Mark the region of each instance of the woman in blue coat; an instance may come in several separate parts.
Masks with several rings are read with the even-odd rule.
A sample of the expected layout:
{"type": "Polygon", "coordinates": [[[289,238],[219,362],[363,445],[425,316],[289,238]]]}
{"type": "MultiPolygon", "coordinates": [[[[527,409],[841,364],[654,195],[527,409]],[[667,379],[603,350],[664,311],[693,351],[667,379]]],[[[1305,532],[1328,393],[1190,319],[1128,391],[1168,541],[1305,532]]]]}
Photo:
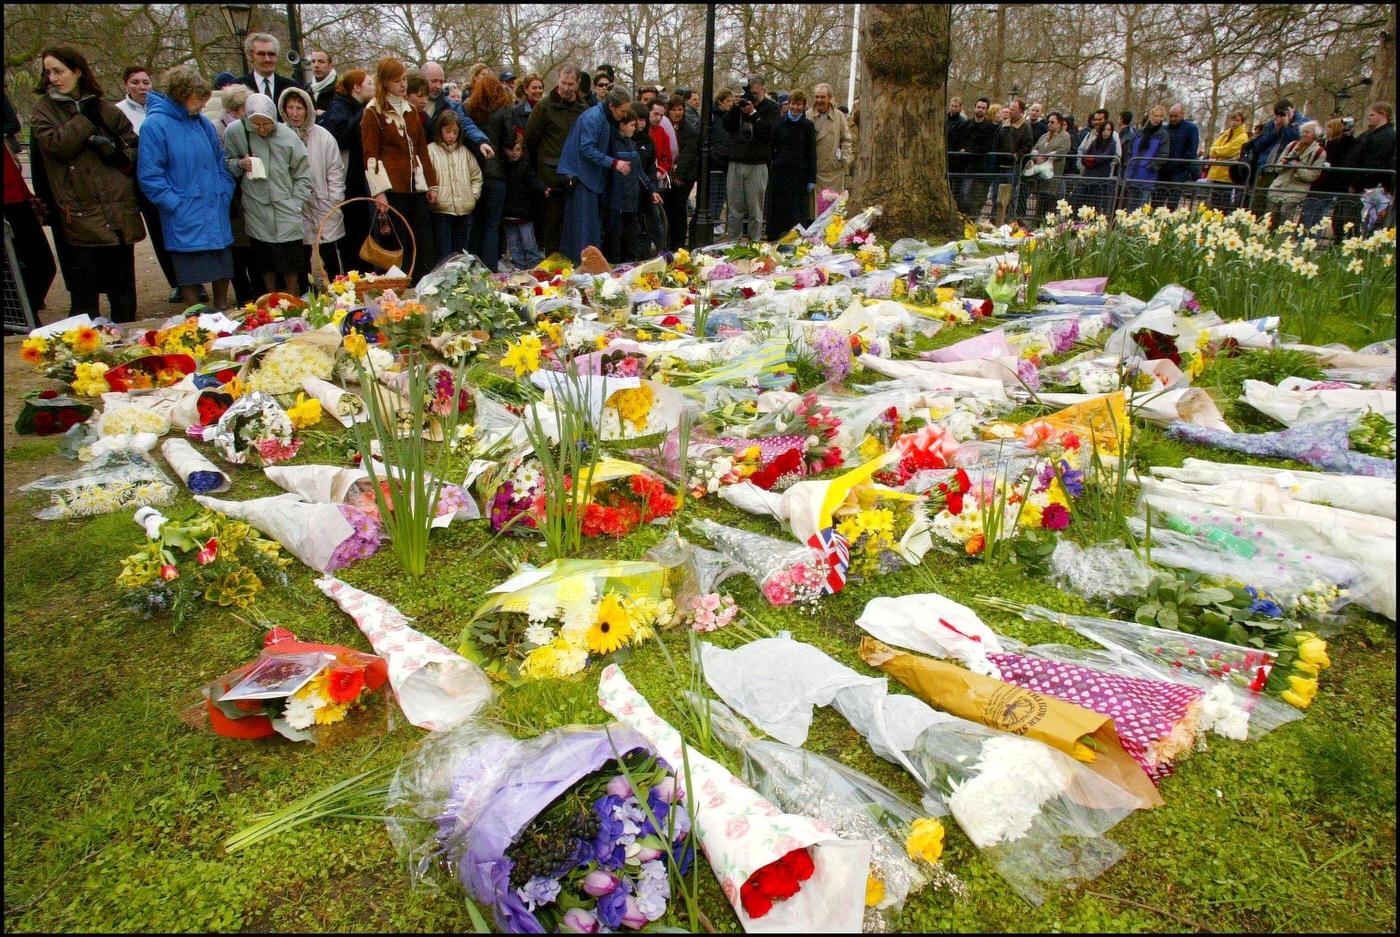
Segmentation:
{"type": "Polygon", "coordinates": [[[808,225],[813,219],[810,208],[816,177],[816,127],[805,115],[807,101],[803,92],[793,91],[788,101],[789,109],[782,116],[772,133],[772,156],[769,169],[768,193],[770,204],[767,214],[767,237],[775,242],[796,225],[808,225]]]}
{"type": "Polygon", "coordinates": [[[1133,139],[1130,149],[1125,153],[1127,193],[1126,210],[1131,211],[1141,206],[1151,198],[1162,164],[1161,160],[1168,155],[1169,137],[1165,126],[1166,112],[1164,107],[1157,105],[1152,108],[1147,122],[1133,139]]]}
{"type": "Polygon", "coordinates": [[[566,204],[561,252],[576,264],[580,262],[582,251],[589,246],[600,247],[603,241],[602,222],[604,211],[603,199],[609,172],[628,176],[633,170],[632,163],[609,155],[612,138],[619,120],[630,113],[630,96],[624,89],[612,88],[603,101],[585,111],[574,124],[563,146],[557,169],[559,175],[573,180],[566,204]]]}
{"type": "Polygon", "coordinates": [[[161,225],[178,284],[187,307],[198,304],[198,292],[203,284],[211,284],[214,304],[217,309],[227,308],[228,293],[233,271],[232,246],[233,238],[228,209],[236,184],[225,168],[223,149],[213,124],[200,113],[212,90],[194,68],[182,65],[166,73],[164,93],[150,92],[137,157],[137,181],[143,193],[159,209],[161,225]]]}

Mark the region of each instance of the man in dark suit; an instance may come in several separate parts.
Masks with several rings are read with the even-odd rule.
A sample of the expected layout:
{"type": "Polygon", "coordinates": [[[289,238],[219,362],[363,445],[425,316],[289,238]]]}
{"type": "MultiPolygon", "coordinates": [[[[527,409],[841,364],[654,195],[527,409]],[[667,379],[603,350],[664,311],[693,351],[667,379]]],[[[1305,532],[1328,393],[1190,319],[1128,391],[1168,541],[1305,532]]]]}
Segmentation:
{"type": "Polygon", "coordinates": [[[265,33],[250,33],[245,40],[244,48],[253,70],[240,79],[240,83],[258,93],[265,94],[276,103],[285,89],[293,87],[302,88],[301,82],[275,73],[280,53],[280,42],[275,36],[265,33]]]}

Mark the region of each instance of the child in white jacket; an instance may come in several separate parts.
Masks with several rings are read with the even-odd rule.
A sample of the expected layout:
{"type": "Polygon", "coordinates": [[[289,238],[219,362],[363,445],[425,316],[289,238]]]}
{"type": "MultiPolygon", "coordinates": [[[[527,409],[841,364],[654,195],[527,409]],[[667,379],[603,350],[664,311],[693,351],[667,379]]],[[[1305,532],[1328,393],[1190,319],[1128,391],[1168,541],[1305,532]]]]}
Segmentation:
{"type": "Polygon", "coordinates": [[[435,141],[429,145],[429,155],[438,180],[437,202],[432,206],[434,233],[439,252],[436,262],[455,253],[467,250],[472,212],[482,189],[483,179],[478,163],[470,150],[461,144],[461,127],[456,113],[450,109],[443,112],[436,122],[435,141]]]}

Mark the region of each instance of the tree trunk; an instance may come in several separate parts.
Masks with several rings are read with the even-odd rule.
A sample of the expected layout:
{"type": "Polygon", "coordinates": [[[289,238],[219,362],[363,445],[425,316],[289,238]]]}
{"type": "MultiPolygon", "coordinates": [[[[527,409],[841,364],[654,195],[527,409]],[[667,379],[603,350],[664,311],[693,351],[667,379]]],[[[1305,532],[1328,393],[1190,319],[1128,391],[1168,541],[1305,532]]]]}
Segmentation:
{"type": "Polygon", "coordinates": [[[995,53],[992,86],[992,98],[998,104],[1003,103],[1002,91],[1003,87],[1005,56],[1006,10],[1006,4],[997,4],[996,8],[995,45],[995,53]]]}
{"type": "Polygon", "coordinates": [[[862,11],[860,68],[862,144],[857,153],[851,200],[853,209],[878,204],[884,209],[876,229],[885,237],[919,236],[956,237],[963,227],[947,184],[945,127],[951,24],[951,7],[916,4],[869,5],[862,11]]]}
{"type": "Polygon", "coordinates": [[[1366,106],[1375,101],[1385,101],[1394,106],[1396,102],[1396,79],[1395,75],[1396,61],[1395,41],[1396,21],[1395,7],[1389,9],[1386,25],[1378,45],[1371,69],[1372,85],[1369,90],[1371,97],[1366,106]]]}

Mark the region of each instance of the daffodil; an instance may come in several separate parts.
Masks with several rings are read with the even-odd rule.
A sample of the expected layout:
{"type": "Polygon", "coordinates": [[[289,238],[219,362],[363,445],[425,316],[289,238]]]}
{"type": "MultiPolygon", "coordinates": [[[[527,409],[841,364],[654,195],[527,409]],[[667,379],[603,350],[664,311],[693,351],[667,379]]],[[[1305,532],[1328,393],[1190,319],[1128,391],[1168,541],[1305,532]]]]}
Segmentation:
{"type": "Polygon", "coordinates": [[[522,336],[519,343],[507,343],[507,352],[500,362],[502,367],[513,369],[516,377],[521,377],[528,373],[532,373],[539,369],[542,347],[540,338],[532,333],[522,336]]]}
{"type": "Polygon", "coordinates": [[[287,410],[287,414],[295,429],[306,429],[319,423],[323,415],[323,409],[319,400],[315,398],[308,398],[305,393],[299,393],[295,404],[287,410]]]}
{"type": "Polygon", "coordinates": [[[364,358],[368,351],[368,343],[365,337],[356,330],[353,330],[343,338],[343,345],[347,353],[356,359],[364,358]]]}

